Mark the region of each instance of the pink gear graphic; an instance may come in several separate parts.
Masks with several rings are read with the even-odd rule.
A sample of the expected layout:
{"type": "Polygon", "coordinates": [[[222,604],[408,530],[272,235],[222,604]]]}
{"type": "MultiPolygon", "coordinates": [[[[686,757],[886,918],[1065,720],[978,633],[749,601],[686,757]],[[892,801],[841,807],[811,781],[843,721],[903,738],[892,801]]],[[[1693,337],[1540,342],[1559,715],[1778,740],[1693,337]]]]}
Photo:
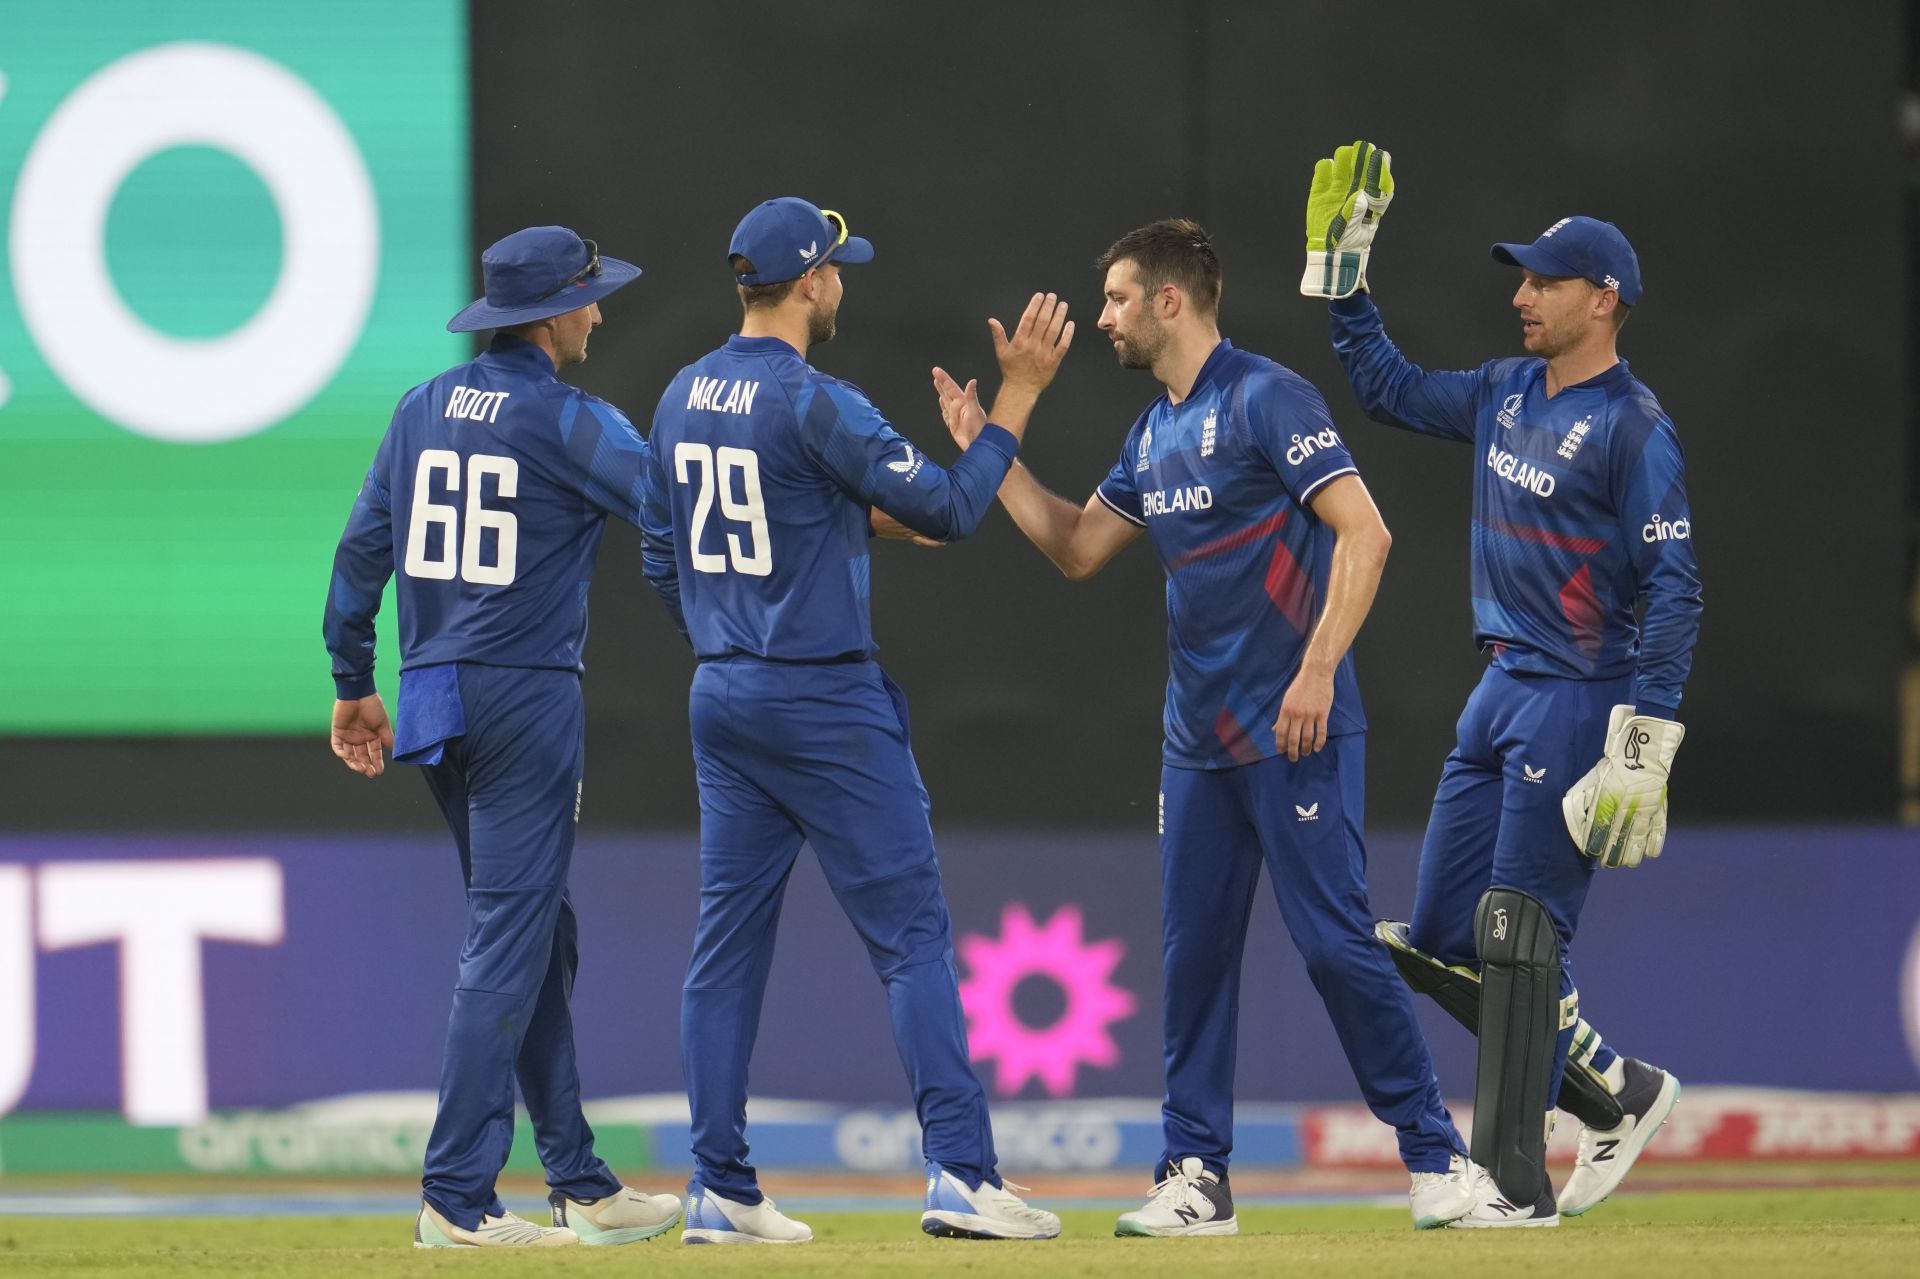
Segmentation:
{"type": "Polygon", "coordinates": [[[1052,1097],[1071,1096],[1080,1064],[1113,1068],[1121,1055],[1108,1027],[1136,1012],[1136,995],[1110,981],[1126,950],[1119,938],[1087,943],[1083,938],[1083,915],[1078,905],[1064,905],[1039,927],[1023,903],[1009,903],[1004,907],[999,941],[980,934],[963,934],[957,946],[971,976],[959,988],[968,1022],[971,1059],[997,1061],[995,1089],[1001,1096],[1015,1095],[1028,1080],[1036,1078],[1052,1097]],[[1039,1029],[1027,1027],[1013,1011],[1013,994],[1020,981],[1031,975],[1055,981],[1065,994],[1066,1009],[1052,1025],[1039,1029]]]}

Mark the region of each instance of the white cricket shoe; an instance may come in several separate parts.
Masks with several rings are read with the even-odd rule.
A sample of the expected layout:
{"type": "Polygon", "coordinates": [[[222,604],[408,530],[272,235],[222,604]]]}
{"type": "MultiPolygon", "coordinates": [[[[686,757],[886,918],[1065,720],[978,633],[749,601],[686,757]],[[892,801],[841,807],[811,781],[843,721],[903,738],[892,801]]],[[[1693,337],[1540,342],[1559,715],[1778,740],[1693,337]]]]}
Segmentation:
{"type": "Polygon", "coordinates": [[[1473,1205],[1475,1180],[1472,1166],[1464,1156],[1456,1153],[1450,1156],[1447,1172],[1416,1172],[1411,1175],[1410,1203],[1415,1229],[1424,1230],[1443,1226],[1466,1214],[1473,1205]]]}
{"type": "Polygon", "coordinates": [[[938,1237],[966,1239],[1052,1239],[1060,1234],[1061,1220],[1054,1214],[1029,1205],[1013,1191],[1023,1188],[1005,1182],[998,1188],[984,1181],[977,1189],[969,1189],[961,1179],[937,1163],[927,1163],[927,1186],[921,1228],[926,1234],[938,1237]]]}
{"type": "Polygon", "coordinates": [[[763,1198],[759,1203],[750,1205],[725,1198],[694,1181],[689,1183],[682,1244],[797,1244],[811,1241],[813,1237],[810,1227],[779,1212],[771,1199],[763,1198]]]}
{"type": "Polygon", "coordinates": [[[1533,1205],[1518,1205],[1504,1195],[1488,1170],[1469,1161],[1468,1172],[1473,1192],[1473,1202],[1464,1214],[1446,1223],[1448,1228],[1479,1229],[1483,1228],[1558,1227],[1559,1220],[1550,1182],[1533,1205]]]}
{"type": "Polygon", "coordinates": [[[1237,1220],[1229,1187],[1196,1157],[1187,1157],[1176,1164],[1170,1161],[1165,1179],[1156,1184],[1143,1208],[1122,1214],[1116,1222],[1115,1236],[1184,1236],[1237,1235],[1237,1220]]]}
{"type": "Polygon", "coordinates": [[[1558,1199],[1558,1211],[1565,1216],[1578,1216],[1596,1207],[1617,1188],[1653,1136],[1668,1119],[1682,1090],[1679,1081],[1671,1074],[1634,1059],[1622,1058],[1625,1084],[1617,1095],[1623,1114],[1622,1123],[1608,1130],[1583,1129],[1580,1135],[1576,1165],[1558,1199]]]}
{"type": "Polygon", "coordinates": [[[496,1216],[484,1216],[478,1228],[471,1230],[455,1225],[424,1200],[416,1222],[414,1246],[418,1248],[513,1247],[551,1247],[576,1245],[580,1240],[572,1229],[542,1227],[526,1221],[511,1212],[496,1216]]]}
{"type": "Polygon", "coordinates": [[[549,1197],[552,1226],[572,1228],[584,1245],[612,1246],[648,1240],[670,1229],[680,1218],[681,1205],[678,1198],[669,1194],[648,1195],[623,1186],[618,1193],[594,1200],[577,1200],[555,1190],[549,1197]]]}

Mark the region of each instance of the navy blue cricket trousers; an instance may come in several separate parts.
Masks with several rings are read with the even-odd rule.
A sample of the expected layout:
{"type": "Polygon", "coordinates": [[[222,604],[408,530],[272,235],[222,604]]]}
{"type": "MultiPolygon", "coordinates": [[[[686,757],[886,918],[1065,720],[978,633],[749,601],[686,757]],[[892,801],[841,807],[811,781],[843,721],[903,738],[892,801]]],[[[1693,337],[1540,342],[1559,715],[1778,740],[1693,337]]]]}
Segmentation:
{"type": "Polygon", "coordinates": [[[695,943],[682,994],[682,1054],[692,1113],[692,1146],[698,1182],[730,1199],[757,1203],[761,1197],[744,1134],[748,1076],[784,893],[801,844],[811,843],[830,888],[863,942],[886,992],[894,1037],[914,1098],[925,1154],[973,1185],[998,1182],[986,1097],[970,1065],[947,907],[928,816],[930,803],[912,754],[904,696],[874,661],[800,665],[738,658],[701,663],[691,684],[690,719],[701,806],[701,899],[695,943]]]}
{"type": "Polygon", "coordinates": [[[1163,1107],[1164,1150],[1154,1173],[1158,1178],[1169,1162],[1196,1156],[1216,1174],[1225,1174],[1232,1145],[1233,1095],[1242,955],[1261,868],[1265,864],[1284,923],[1307,968],[1370,1110],[1396,1130],[1402,1160],[1411,1171],[1446,1171],[1450,1154],[1466,1150],[1441,1099],[1436,1075],[1407,990],[1384,947],[1375,940],[1366,886],[1363,835],[1365,734],[1332,737],[1321,751],[1291,763],[1283,756],[1225,769],[1162,768],[1164,1043],[1167,1091],[1163,1107]]]}
{"type": "Polygon", "coordinates": [[[584,759],[584,710],[578,673],[458,664],[458,696],[466,732],[444,744],[442,759],[424,768],[426,780],[454,835],[467,890],[468,918],[442,1068],[438,1109],[425,1156],[424,1197],[449,1220],[469,1230],[503,1209],[494,1185],[511,1147],[517,1078],[550,1186],[582,1200],[616,1193],[622,1184],[593,1151],[593,1134],[583,1115],[569,1004],[578,964],[577,924],[566,892],[584,759]]]}
{"type": "MultiPolygon", "coordinates": [[[[1457,726],[1457,744],[1445,762],[1424,841],[1410,932],[1412,944],[1450,965],[1478,965],[1473,919],[1479,899],[1491,886],[1513,887],[1545,903],[1556,929],[1562,964],[1562,998],[1575,990],[1568,952],[1598,863],[1579,852],[1568,835],[1561,807],[1562,795],[1601,758],[1611,706],[1631,699],[1631,676],[1591,681],[1512,673],[1491,665],[1468,701],[1457,726]]],[[[1574,1027],[1561,1030],[1548,1097],[1556,1099],[1574,1027]]],[[[1593,1068],[1603,1071],[1613,1062],[1615,1051],[1603,1045],[1593,1056],[1593,1068]]]]}

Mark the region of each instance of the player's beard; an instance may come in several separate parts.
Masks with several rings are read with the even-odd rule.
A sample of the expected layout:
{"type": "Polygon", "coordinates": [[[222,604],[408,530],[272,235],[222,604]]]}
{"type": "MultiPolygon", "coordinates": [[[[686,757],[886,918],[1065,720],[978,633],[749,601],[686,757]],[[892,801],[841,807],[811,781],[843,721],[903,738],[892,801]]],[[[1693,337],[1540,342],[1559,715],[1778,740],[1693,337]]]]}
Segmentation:
{"type": "Polygon", "coordinates": [[[808,340],[810,347],[831,341],[837,334],[837,306],[827,309],[823,296],[813,304],[808,313],[808,340]]]}
{"type": "Polygon", "coordinates": [[[1164,327],[1153,316],[1146,316],[1135,333],[1114,332],[1116,354],[1122,367],[1133,369],[1152,369],[1169,341],[1164,327]]]}

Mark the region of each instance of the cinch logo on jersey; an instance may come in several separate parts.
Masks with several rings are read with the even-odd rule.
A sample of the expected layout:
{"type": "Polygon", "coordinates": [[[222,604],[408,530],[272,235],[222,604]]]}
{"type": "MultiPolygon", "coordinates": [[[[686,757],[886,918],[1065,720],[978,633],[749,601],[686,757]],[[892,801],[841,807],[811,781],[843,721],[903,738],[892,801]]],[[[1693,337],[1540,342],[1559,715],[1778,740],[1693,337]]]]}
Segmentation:
{"type": "Polygon", "coordinates": [[[1322,449],[1341,446],[1341,440],[1332,428],[1325,428],[1319,432],[1305,436],[1296,435],[1292,436],[1292,445],[1285,454],[1286,461],[1292,466],[1300,466],[1316,452],[1322,449]]]}
{"type": "Polygon", "coordinates": [[[503,391],[480,391],[462,386],[456,386],[449,398],[443,417],[478,421],[497,422],[497,415],[501,405],[511,392],[503,391]]]}
{"type": "Polygon", "coordinates": [[[1196,485],[1143,493],[1141,499],[1144,513],[1151,515],[1162,515],[1209,509],[1213,504],[1213,496],[1209,487],[1204,485],[1196,485]]]}
{"type": "Polygon", "coordinates": [[[1522,461],[1509,452],[1490,446],[1486,464],[1501,478],[1526,489],[1538,496],[1545,497],[1551,495],[1555,486],[1554,475],[1542,468],[1522,461]]]}
{"type": "Polygon", "coordinates": [[[1511,429],[1517,425],[1517,414],[1524,400],[1524,394],[1516,393],[1505,398],[1502,408],[1496,414],[1497,421],[1505,428],[1511,429]]]}
{"type": "Polygon", "coordinates": [[[1152,439],[1152,430],[1150,424],[1143,432],[1138,447],[1138,459],[1136,467],[1136,473],[1147,471],[1150,464],[1149,457],[1152,439]]]}
{"type": "Polygon", "coordinates": [[[1203,420],[1200,441],[1200,450],[1202,458],[1212,456],[1216,443],[1217,410],[1210,409],[1203,420]]]}
{"type": "Polygon", "coordinates": [[[692,383],[686,408],[741,414],[751,414],[754,398],[759,388],[758,381],[695,376],[692,383]]]}
{"type": "Polygon", "coordinates": [[[1556,451],[1561,458],[1571,460],[1591,429],[1591,416],[1575,422],[1561,442],[1556,451]]]}
{"type": "Polygon", "coordinates": [[[1678,540],[1689,540],[1691,531],[1690,519],[1682,518],[1669,522],[1664,520],[1656,513],[1642,529],[1643,542],[1651,544],[1659,541],[1678,540]]]}

